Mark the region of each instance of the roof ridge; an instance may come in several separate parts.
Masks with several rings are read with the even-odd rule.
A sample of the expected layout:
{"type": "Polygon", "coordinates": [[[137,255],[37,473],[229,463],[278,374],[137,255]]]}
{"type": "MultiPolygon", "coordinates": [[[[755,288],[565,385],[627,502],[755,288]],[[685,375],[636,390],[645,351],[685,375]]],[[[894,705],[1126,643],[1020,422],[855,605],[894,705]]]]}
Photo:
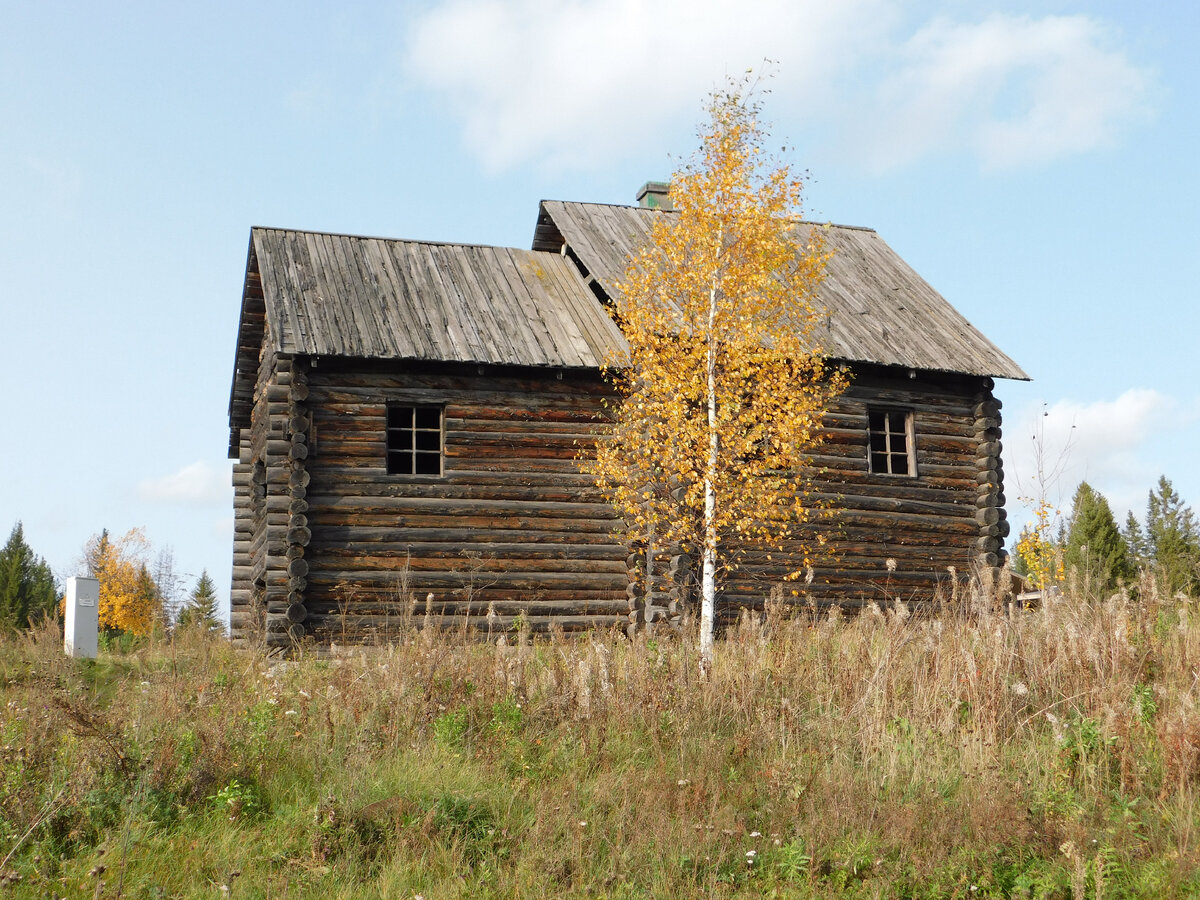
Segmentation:
{"type": "Polygon", "coordinates": [[[379,241],[422,245],[515,251],[523,253],[533,253],[544,254],[550,251],[540,251],[511,246],[459,241],[442,241],[423,239],[389,237],[376,235],[365,235],[313,229],[275,227],[271,226],[251,226],[251,233],[269,231],[291,234],[305,234],[359,240],[379,241]]]}
{"type": "MultiPolygon", "coordinates": [[[[673,212],[675,210],[665,210],[643,207],[636,204],[620,203],[609,203],[590,201],[578,201],[560,200],[552,201],[542,200],[541,203],[551,202],[587,206],[599,206],[622,209],[643,210],[648,213],[673,212]]],[[[845,224],[828,221],[820,221],[801,218],[798,224],[811,225],[817,227],[825,227],[878,233],[875,227],[845,224]]]]}

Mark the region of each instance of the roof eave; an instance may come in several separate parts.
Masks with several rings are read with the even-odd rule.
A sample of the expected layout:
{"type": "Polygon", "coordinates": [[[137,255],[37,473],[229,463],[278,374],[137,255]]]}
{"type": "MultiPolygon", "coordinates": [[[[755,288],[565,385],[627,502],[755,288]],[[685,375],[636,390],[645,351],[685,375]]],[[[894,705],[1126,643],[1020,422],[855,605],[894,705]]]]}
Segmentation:
{"type": "Polygon", "coordinates": [[[251,229],[248,244],[239,319],[238,335],[235,350],[235,364],[231,384],[228,411],[230,430],[229,456],[234,459],[239,453],[240,429],[250,425],[250,408],[253,402],[253,384],[257,377],[257,364],[263,340],[266,317],[265,299],[252,296],[252,286],[255,276],[259,279],[255,243],[255,229],[251,229]],[[263,303],[262,323],[251,322],[252,306],[256,303],[263,303]]]}

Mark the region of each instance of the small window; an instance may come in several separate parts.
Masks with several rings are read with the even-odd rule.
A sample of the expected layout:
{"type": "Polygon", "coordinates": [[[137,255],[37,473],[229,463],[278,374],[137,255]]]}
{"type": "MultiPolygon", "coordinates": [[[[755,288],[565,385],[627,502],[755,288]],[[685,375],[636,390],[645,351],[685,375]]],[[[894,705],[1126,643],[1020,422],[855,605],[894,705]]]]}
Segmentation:
{"type": "Polygon", "coordinates": [[[443,475],[443,409],[439,406],[411,406],[389,405],[387,409],[387,474],[416,475],[443,475]]]}
{"type": "Polygon", "coordinates": [[[911,411],[873,409],[868,412],[870,471],[876,474],[915,475],[915,465],[913,419],[911,411]]]}

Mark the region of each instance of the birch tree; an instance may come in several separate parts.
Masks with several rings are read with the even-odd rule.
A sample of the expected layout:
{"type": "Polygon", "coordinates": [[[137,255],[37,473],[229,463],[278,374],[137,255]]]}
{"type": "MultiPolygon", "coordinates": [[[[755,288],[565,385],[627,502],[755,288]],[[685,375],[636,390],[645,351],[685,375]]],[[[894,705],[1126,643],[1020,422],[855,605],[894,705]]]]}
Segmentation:
{"type": "Polygon", "coordinates": [[[106,530],[90,539],[84,549],[84,560],[89,574],[98,580],[100,590],[98,616],[100,628],[130,632],[136,635],[148,635],[162,611],[162,592],[151,575],[146,561],[150,550],[150,544],[141,529],[134,528],[121,537],[113,540],[106,530]]]}
{"type": "Polygon", "coordinates": [[[821,440],[821,414],[846,383],[843,373],[828,366],[816,337],[820,314],[813,300],[827,261],[819,229],[799,226],[802,180],[765,152],[759,104],[748,76],[711,95],[697,153],[671,177],[670,198],[675,212],[658,215],[643,250],[631,261],[614,306],[629,346],[629,356],[608,369],[620,396],[612,435],[597,448],[596,472],[604,490],[631,526],[698,553],[701,562],[700,667],[706,677],[711,667],[717,585],[736,566],[738,549],[792,541],[814,510],[805,457],[821,440]]]}

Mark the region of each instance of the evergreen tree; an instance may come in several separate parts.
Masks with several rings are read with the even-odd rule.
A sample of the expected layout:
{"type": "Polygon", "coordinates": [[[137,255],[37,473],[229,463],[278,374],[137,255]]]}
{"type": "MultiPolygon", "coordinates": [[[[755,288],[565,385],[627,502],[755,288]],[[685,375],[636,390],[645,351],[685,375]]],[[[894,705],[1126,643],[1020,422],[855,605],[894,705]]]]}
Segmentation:
{"type": "Polygon", "coordinates": [[[1129,580],[1135,572],[1129,560],[1129,548],[1119,529],[1107,500],[1086,482],[1081,482],[1073,498],[1073,507],[1064,545],[1064,563],[1068,571],[1074,571],[1082,584],[1102,593],[1114,590],[1120,580],[1129,580]]]}
{"type": "Polygon", "coordinates": [[[160,625],[163,620],[163,600],[161,592],[147,565],[143,562],[138,568],[134,592],[135,602],[138,608],[147,608],[151,610],[151,628],[156,620],[160,625]]]}
{"type": "Polygon", "coordinates": [[[1145,564],[1148,554],[1145,534],[1134,513],[1130,511],[1127,515],[1126,521],[1121,533],[1126,542],[1129,552],[1130,562],[1136,569],[1145,564]]]}
{"type": "Polygon", "coordinates": [[[179,627],[201,627],[208,630],[219,629],[221,624],[217,614],[217,601],[215,585],[205,569],[202,573],[179,616],[178,623],[179,627]]]}
{"type": "Polygon", "coordinates": [[[1017,549],[1010,557],[1009,565],[1012,573],[1027,579],[1031,574],[1030,566],[1026,558],[1019,550],[1023,543],[1029,540],[1033,530],[1027,525],[1022,530],[1019,535],[1015,546],[1017,549]]]}
{"type": "Polygon", "coordinates": [[[100,579],[104,567],[110,552],[110,539],[108,529],[104,528],[99,535],[87,543],[84,548],[83,559],[90,577],[100,579]]]}
{"type": "Polygon", "coordinates": [[[1173,593],[1179,591],[1193,596],[1200,592],[1200,532],[1192,510],[1185,506],[1169,480],[1161,475],[1157,490],[1149,493],[1146,521],[1146,542],[1156,570],[1165,581],[1168,590],[1173,593]]]}
{"type": "Polygon", "coordinates": [[[31,621],[56,609],[59,593],[57,583],[48,564],[43,558],[35,556],[31,548],[25,543],[22,523],[17,521],[6,544],[0,551],[0,627],[21,629],[28,627],[31,621]]]}

